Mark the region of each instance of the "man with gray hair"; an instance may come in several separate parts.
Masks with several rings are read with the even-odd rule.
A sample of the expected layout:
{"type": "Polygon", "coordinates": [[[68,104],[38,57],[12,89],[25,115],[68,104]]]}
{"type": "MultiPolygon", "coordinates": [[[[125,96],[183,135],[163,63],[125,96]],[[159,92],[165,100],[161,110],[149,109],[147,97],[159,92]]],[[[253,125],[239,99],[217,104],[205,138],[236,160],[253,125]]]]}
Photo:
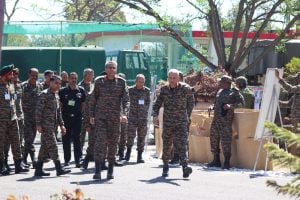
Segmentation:
{"type": "Polygon", "coordinates": [[[95,142],[94,149],[95,171],[93,178],[97,180],[101,180],[100,168],[102,164],[105,160],[107,153],[107,159],[109,164],[107,174],[107,179],[114,179],[113,170],[115,162],[115,156],[117,151],[117,147],[120,135],[120,121],[125,121],[127,121],[127,117],[129,106],[129,98],[127,85],[124,79],[116,75],[117,69],[117,63],[113,61],[108,61],[105,66],[106,75],[102,76],[96,78],[95,83],[94,89],[91,95],[91,98],[89,102],[90,116],[90,123],[95,126],[95,142]],[[120,112],[121,114],[121,120],[120,119],[120,112]]]}
{"type": "MultiPolygon", "coordinates": [[[[90,68],[85,68],[83,72],[83,80],[79,82],[79,84],[78,85],[84,88],[87,97],[87,94],[91,93],[94,87],[93,80],[94,82],[94,70],[90,68]]],[[[81,128],[80,138],[81,146],[82,151],[85,143],[86,133],[87,123],[85,123],[89,120],[86,120],[89,111],[88,111],[84,108],[87,107],[86,104],[84,101],[82,110],[83,118],[81,128]]]]}
{"type": "Polygon", "coordinates": [[[155,103],[153,107],[153,121],[155,125],[159,125],[158,115],[160,107],[164,104],[163,131],[162,135],[163,143],[163,153],[162,157],[163,163],[163,170],[162,177],[168,177],[169,167],[168,163],[171,157],[171,150],[173,144],[178,151],[180,162],[182,166],[183,174],[183,178],[188,178],[192,172],[192,168],[188,166],[187,159],[187,153],[186,155],[187,147],[188,132],[187,128],[193,108],[194,104],[194,98],[193,93],[191,88],[184,84],[179,81],[179,71],[175,69],[171,69],[168,73],[168,84],[161,87],[160,92],[155,103]]]}
{"type": "Polygon", "coordinates": [[[129,88],[130,106],[129,112],[128,129],[127,146],[127,150],[125,160],[129,161],[132,147],[134,143],[135,136],[137,131],[137,149],[138,153],[137,158],[137,163],[144,163],[144,160],[142,158],[142,154],[144,150],[145,143],[145,139],[147,132],[147,121],[148,111],[150,103],[150,89],[144,86],[145,82],[145,76],[142,74],[138,74],[136,77],[135,85],[129,88]]]}

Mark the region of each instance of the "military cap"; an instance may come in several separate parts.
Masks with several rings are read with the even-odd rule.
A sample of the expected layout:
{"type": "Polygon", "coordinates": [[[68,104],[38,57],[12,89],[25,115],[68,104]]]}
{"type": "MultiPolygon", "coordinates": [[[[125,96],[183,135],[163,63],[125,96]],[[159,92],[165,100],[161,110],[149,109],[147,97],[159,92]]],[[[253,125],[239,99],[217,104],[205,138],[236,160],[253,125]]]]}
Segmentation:
{"type": "Polygon", "coordinates": [[[126,79],[126,75],[123,73],[118,73],[118,76],[124,79],[126,79]]]}
{"type": "Polygon", "coordinates": [[[0,71],[0,76],[4,76],[12,72],[14,67],[14,66],[12,63],[11,65],[3,66],[0,71]]]}
{"type": "Polygon", "coordinates": [[[225,82],[231,83],[232,82],[232,78],[231,77],[227,75],[223,75],[220,80],[220,81],[225,82]]]}
{"type": "Polygon", "coordinates": [[[236,78],[235,82],[238,83],[246,84],[247,86],[247,79],[243,76],[238,76],[240,77],[236,78]]]}

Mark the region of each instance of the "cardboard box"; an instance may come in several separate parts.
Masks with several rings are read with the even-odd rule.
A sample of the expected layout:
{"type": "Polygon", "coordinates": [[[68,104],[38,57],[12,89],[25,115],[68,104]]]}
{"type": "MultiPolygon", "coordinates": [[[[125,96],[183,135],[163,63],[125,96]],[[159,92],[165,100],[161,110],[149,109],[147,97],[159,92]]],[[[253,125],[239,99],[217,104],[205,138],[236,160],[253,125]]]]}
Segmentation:
{"type": "MultiPolygon", "coordinates": [[[[237,166],[240,168],[253,169],[255,164],[257,154],[259,149],[260,141],[253,140],[255,139],[253,138],[241,138],[237,139],[237,159],[238,161],[237,166]]],[[[257,164],[256,170],[264,170],[266,161],[267,153],[263,147],[263,145],[267,143],[267,141],[263,140],[262,146],[257,164]]],[[[267,170],[272,170],[273,168],[271,160],[269,158],[269,162],[267,164],[267,170]]]]}
{"type": "Polygon", "coordinates": [[[233,128],[233,135],[236,131],[237,133],[239,138],[251,138],[255,137],[256,128],[258,120],[259,112],[259,111],[252,109],[235,109],[234,113],[233,128]]]}

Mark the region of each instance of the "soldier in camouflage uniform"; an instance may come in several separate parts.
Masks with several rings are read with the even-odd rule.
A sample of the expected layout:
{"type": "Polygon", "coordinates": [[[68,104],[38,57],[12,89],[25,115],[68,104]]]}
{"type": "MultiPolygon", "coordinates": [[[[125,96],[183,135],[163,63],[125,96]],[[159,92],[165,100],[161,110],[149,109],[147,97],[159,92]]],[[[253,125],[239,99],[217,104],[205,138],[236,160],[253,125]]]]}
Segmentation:
{"type": "Polygon", "coordinates": [[[61,87],[64,88],[62,87],[67,87],[68,85],[68,73],[66,71],[62,71],[60,75],[62,79],[62,82],[61,87]]]}
{"type": "Polygon", "coordinates": [[[163,163],[163,171],[162,176],[167,177],[168,175],[169,167],[168,163],[171,157],[171,150],[173,143],[175,147],[179,153],[179,157],[183,172],[183,177],[186,178],[192,173],[192,168],[188,166],[187,159],[187,147],[188,131],[187,129],[190,118],[194,104],[194,99],[193,94],[191,88],[186,85],[179,82],[179,71],[175,69],[171,69],[168,73],[168,84],[161,87],[160,92],[155,103],[153,107],[153,121],[156,126],[159,122],[158,118],[159,110],[162,105],[164,106],[163,125],[163,131],[162,135],[163,143],[163,153],[162,157],[163,163]]]}
{"type": "MultiPolygon", "coordinates": [[[[84,88],[86,95],[92,91],[93,91],[94,87],[94,82],[93,84],[94,78],[94,70],[90,68],[86,68],[85,70],[84,68],[83,76],[84,80],[80,81],[78,85],[84,88]]],[[[87,122],[89,122],[89,119],[87,119],[88,113],[89,111],[84,107],[87,107],[86,102],[83,105],[83,117],[82,121],[80,137],[82,151],[85,143],[86,133],[86,129],[88,125],[87,122]]]]}
{"type": "Polygon", "coordinates": [[[145,142],[145,138],[147,134],[147,123],[148,111],[150,103],[150,89],[144,86],[145,82],[145,78],[143,74],[138,74],[136,78],[136,84],[129,88],[130,105],[128,123],[128,129],[127,150],[125,158],[129,162],[131,150],[134,143],[135,136],[137,131],[137,149],[138,153],[137,158],[137,163],[144,163],[144,160],[142,158],[142,154],[144,150],[145,142]]]}
{"type": "Polygon", "coordinates": [[[23,157],[24,162],[27,164],[27,159],[28,155],[30,155],[33,166],[34,167],[35,167],[36,161],[35,151],[34,144],[33,145],[36,135],[36,124],[35,117],[36,105],[38,97],[42,91],[44,89],[43,88],[42,84],[38,82],[38,77],[39,71],[35,68],[31,68],[29,71],[29,76],[28,80],[22,83],[23,92],[22,97],[22,106],[24,114],[24,122],[25,126],[24,129],[24,135],[25,147],[23,157]]]}
{"type": "Polygon", "coordinates": [[[254,102],[255,98],[253,92],[247,87],[248,83],[247,79],[243,76],[239,76],[241,77],[236,78],[235,83],[236,83],[236,87],[238,88],[244,99],[245,103],[243,107],[244,108],[253,109],[254,107],[254,102]]]}
{"type": "Polygon", "coordinates": [[[120,134],[119,130],[120,126],[120,120],[121,104],[122,106],[122,117],[121,121],[127,121],[127,117],[129,102],[128,89],[125,80],[121,78],[116,75],[117,67],[117,63],[113,61],[108,61],[105,66],[105,68],[107,75],[98,77],[95,81],[95,85],[90,102],[90,122],[93,126],[95,123],[95,145],[94,150],[95,170],[95,174],[93,178],[97,180],[101,180],[100,167],[104,161],[107,153],[107,158],[109,165],[107,175],[107,179],[114,179],[113,170],[115,161],[115,157],[120,134]]]}
{"type": "Polygon", "coordinates": [[[21,150],[20,138],[19,134],[17,117],[16,110],[16,98],[17,96],[14,85],[10,83],[12,78],[13,65],[9,65],[2,68],[0,72],[1,79],[0,80],[0,173],[3,175],[8,175],[9,171],[4,166],[4,151],[5,145],[8,137],[8,143],[11,144],[14,162],[15,164],[15,173],[28,172],[29,170],[25,168],[22,163],[21,150]]]}
{"type": "Polygon", "coordinates": [[[293,126],[293,132],[300,134],[299,128],[300,118],[300,111],[299,113],[300,107],[300,84],[293,86],[289,84],[281,77],[280,77],[278,69],[277,71],[276,69],[275,74],[276,76],[279,81],[279,82],[284,89],[291,93],[295,93],[294,94],[291,104],[291,119],[293,126]]]}
{"type": "Polygon", "coordinates": [[[225,159],[223,167],[225,169],[229,169],[230,167],[231,148],[232,136],[232,125],[234,114],[234,109],[240,106],[244,106],[244,101],[243,97],[239,91],[239,90],[235,88],[231,88],[232,77],[225,75],[223,75],[220,81],[220,85],[221,89],[217,93],[213,109],[214,109],[214,116],[211,127],[210,141],[211,145],[211,152],[213,153],[214,157],[213,161],[208,164],[208,167],[221,167],[220,156],[219,157],[220,151],[220,141],[221,141],[223,153],[225,159]]]}
{"type": "Polygon", "coordinates": [[[48,176],[51,174],[43,172],[43,163],[45,159],[49,156],[53,161],[55,165],[56,171],[57,176],[63,175],[69,173],[71,170],[66,170],[62,168],[61,163],[59,159],[58,150],[55,135],[55,131],[57,128],[57,124],[59,124],[62,134],[65,134],[66,132],[62,118],[60,103],[58,94],[61,84],[61,78],[55,75],[50,78],[50,84],[48,89],[42,91],[38,99],[35,112],[36,122],[36,127],[39,133],[41,133],[41,146],[39,151],[38,160],[36,165],[35,176],[48,176]]]}
{"type": "Polygon", "coordinates": [[[42,82],[43,90],[48,89],[50,85],[50,79],[54,74],[54,72],[50,70],[46,70],[44,73],[44,81],[42,82]]]}

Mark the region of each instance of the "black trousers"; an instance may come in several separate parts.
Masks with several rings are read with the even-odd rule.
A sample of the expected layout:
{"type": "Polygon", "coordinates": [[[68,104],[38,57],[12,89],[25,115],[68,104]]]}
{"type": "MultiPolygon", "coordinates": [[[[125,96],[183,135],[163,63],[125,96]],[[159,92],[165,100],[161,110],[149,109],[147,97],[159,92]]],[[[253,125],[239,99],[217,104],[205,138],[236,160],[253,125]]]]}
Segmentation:
{"type": "Polygon", "coordinates": [[[80,138],[81,127],[82,121],[82,116],[80,115],[70,116],[72,115],[63,115],[63,119],[65,124],[66,129],[66,133],[62,138],[64,154],[64,158],[65,162],[70,162],[71,158],[71,143],[73,142],[74,155],[75,163],[79,163],[82,153],[80,138]]]}

